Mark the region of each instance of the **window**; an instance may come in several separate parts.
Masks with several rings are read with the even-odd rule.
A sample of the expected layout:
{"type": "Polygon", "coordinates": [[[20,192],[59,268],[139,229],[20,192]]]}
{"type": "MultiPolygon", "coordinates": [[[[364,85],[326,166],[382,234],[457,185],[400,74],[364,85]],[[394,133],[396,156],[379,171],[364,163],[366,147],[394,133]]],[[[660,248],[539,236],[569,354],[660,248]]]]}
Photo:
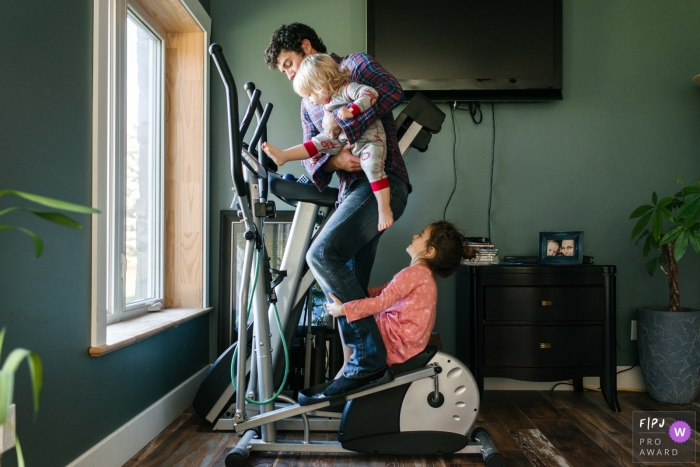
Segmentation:
{"type": "Polygon", "coordinates": [[[163,237],[162,221],[163,215],[161,196],[163,189],[162,171],[163,159],[162,153],[163,77],[162,56],[163,40],[144,19],[129,8],[126,20],[126,89],[125,214],[124,218],[125,240],[123,247],[125,264],[124,285],[125,306],[121,309],[108,310],[113,320],[117,320],[124,313],[142,313],[150,309],[163,307],[162,261],[163,237]]]}
{"type": "Polygon", "coordinates": [[[105,268],[103,305],[107,325],[163,306],[163,216],[162,196],[163,188],[163,149],[164,33],[139,4],[116,1],[111,15],[112,51],[109,104],[110,112],[107,130],[109,143],[103,155],[106,170],[99,181],[107,190],[103,199],[106,234],[105,250],[100,251],[101,267],[105,268]]]}
{"type": "MultiPolygon", "coordinates": [[[[93,204],[102,210],[102,214],[93,217],[91,355],[102,354],[92,349],[112,345],[108,329],[152,311],[167,310],[201,310],[206,308],[205,281],[207,240],[206,211],[206,128],[209,18],[197,0],[94,0],[93,97],[93,204]]],[[[162,331],[162,324],[152,325],[162,331]]]]}

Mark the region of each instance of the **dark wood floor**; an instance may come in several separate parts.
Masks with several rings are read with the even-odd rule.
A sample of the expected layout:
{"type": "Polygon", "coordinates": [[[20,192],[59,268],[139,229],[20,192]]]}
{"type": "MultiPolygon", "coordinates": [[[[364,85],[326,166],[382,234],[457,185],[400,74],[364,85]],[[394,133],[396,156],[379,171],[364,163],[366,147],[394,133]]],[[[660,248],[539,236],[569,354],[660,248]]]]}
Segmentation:
{"type": "MultiPolygon", "coordinates": [[[[556,466],[591,467],[644,466],[632,462],[632,411],[645,410],[700,411],[700,397],[695,403],[687,405],[667,405],[655,401],[646,393],[619,392],[619,396],[622,412],[616,413],[609,410],[599,392],[576,393],[569,391],[485,391],[477,423],[487,429],[497,448],[506,459],[508,467],[545,467],[556,466]]],[[[224,466],[224,459],[237,440],[237,434],[212,432],[210,425],[189,409],[155,439],[126,463],[125,467],[147,467],[224,466]]],[[[253,452],[249,461],[250,466],[308,466],[312,467],[363,465],[377,467],[382,466],[483,466],[480,455],[452,455],[425,457],[407,457],[337,454],[266,454],[253,452]]],[[[692,464],[648,464],[657,467],[700,467],[700,461],[692,464]]],[[[316,439],[335,439],[332,433],[315,433],[316,439]]],[[[695,434],[696,446],[700,440],[696,430],[695,434]]],[[[297,437],[299,433],[291,433],[289,437],[297,437]]]]}

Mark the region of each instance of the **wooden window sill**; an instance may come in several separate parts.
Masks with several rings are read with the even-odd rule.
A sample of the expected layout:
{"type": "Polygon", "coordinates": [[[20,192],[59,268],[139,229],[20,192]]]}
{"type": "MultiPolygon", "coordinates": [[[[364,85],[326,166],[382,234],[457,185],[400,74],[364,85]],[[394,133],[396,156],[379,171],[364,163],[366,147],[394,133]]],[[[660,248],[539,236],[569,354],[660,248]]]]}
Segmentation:
{"type": "Polygon", "coordinates": [[[106,327],[106,344],[90,348],[88,353],[92,356],[97,357],[137,342],[205,314],[211,311],[213,307],[207,308],[174,308],[161,311],[148,313],[131,319],[112,324],[106,327]]]}

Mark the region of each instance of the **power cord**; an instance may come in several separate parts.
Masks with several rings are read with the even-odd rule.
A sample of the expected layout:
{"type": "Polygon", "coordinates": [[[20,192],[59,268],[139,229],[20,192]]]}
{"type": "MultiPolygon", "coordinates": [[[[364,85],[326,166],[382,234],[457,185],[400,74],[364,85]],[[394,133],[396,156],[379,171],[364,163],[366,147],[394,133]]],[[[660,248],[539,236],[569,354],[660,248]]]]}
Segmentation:
{"type": "Polygon", "coordinates": [[[629,351],[625,349],[622,348],[618,342],[616,342],[616,344],[617,348],[624,352],[625,352],[631,355],[638,355],[638,351],[629,351]]]}
{"type": "Polygon", "coordinates": [[[491,103],[492,113],[492,130],[493,134],[492,145],[492,156],[491,165],[490,184],[490,188],[488,210],[488,237],[491,238],[491,211],[493,192],[493,178],[494,174],[495,152],[496,131],[495,118],[495,108],[493,103],[491,103]]]}
{"type": "MultiPolygon", "coordinates": [[[[616,342],[616,346],[622,351],[627,353],[631,355],[637,355],[636,363],[628,368],[618,371],[616,375],[629,371],[638,366],[640,362],[638,355],[638,351],[630,351],[622,348],[618,342],[616,342]]],[[[623,392],[647,392],[642,390],[622,389],[618,389],[618,391],[623,392]]]]}
{"type": "MultiPolygon", "coordinates": [[[[274,402],[284,389],[289,373],[289,350],[288,350],[277,308],[276,303],[273,303],[274,314],[280,335],[285,359],[285,370],[282,382],[278,390],[269,399],[261,401],[252,400],[247,397],[244,398],[247,403],[260,406],[274,402]]],[[[237,378],[235,371],[238,359],[238,347],[237,345],[232,357],[231,366],[231,380],[234,392],[237,390],[236,385],[237,378]]],[[[258,259],[251,291],[255,291],[257,284],[258,276],[262,263],[262,255],[258,250],[258,259]]],[[[253,300],[249,300],[247,311],[247,318],[250,314],[253,300]]]]}
{"type": "Polygon", "coordinates": [[[483,115],[479,102],[466,102],[467,108],[462,108],[458,102],[454,101],[450,106],[450,110],[453,129],[453,165],[454,179],[452,191],[443,211],[443,220],[446,220],[446,211],[456,190],[457,184],[456,159],[456,146],[457,140],[456,123],[454,114],[454,110],[465,111],[469,112],[473,122],[476,124],[480,124],[483,120],[483,115]]]}
{"type": "Polygon", "coordinates": [[[556,387],[560,385],[564,385],[573,386],[573,383],[565,382],[561,382],[556,384],[550,389],[550,393],[552,393],[556,387]]]}
{"type": "MultiPolygon", "coordinates": [[[[443,220],[446,220],[446,211],[456,190],[457,184],[456,159],[456,146],[457,136],[455,119],[454,114],[454,110],[467,111],[475,124],[480,124],[483,120],[483,115],[479,102],[467,102],[467,109],[460,107],[456,100],[450,107],[453,129],[453,164],[454,178],[453,189],[443,211],[443,220]]],[[[493,195],[493,183],[495,160],[496,127],[495,122],[495,108],[494,103],[491,103],[492,117],[492,151],[488,209],[488,231],[487,236],[491,239],[491,211],[493,195]]]]}
{"type": "Polygon", "coordinates": [[[457,184],[456,159],[456,143],[457,139],[456,124],[454,115],[454,111],[457,107],[456,100],[453,106],[450,106],[450,110],[452,122],[453,130],[453,150],[452,154],[453,164],[453,171],[454,177],[453,188],[451,193],[445,206],[443,213],[443,220],[446,220],[446,213],[447,209],[456,190],[457,184]]]}
{"type": "MultiPolygon", "coordinates": [[[[626,372],[631,370],[639,365],[639,359],[637,359],[636,363],[631,366],[630,367],[616,372],[616,375],[626,372]]],[[[573,383],[567,381],[565,382],[560,382],[556,384],[549,390],[551,394],[557,386],[562,385],[566,385],[573,386],[573,383]]],[[[618,392],[648,392],[644,390],[624,389],[617,389],[618,392]]],[[[583,386],[584,390],[590,391],[601,392],[601,387],[595,388],[583,386]]]]}
{"type": "Polygon", "coordinates": [[[478,102],[467,102],[466,104],[468,108],[466,109],[459,107],[459,105],[455,100],[453,107],[457,110],[468,111],[472,119],[475,124],[480,124],[483,120],[483,114],[481,110],[480,103],[478,102]],[[478,115],[478,121],[477,118],[477,113],[478,115]]]}
{"type": "Polygon", "coordinates": [[[481,111],[480,103],[478,102],[469,102],[468,105],[469,112],[471,116],[473,121],[476,125],[481,123],[483,119],[483,115],[481,111]],[[478,122],[475,117],[478,112],[479,117],[478,122]]]}
{"type": "Polygon", "coordinates": [[[617,375],[621,374],[621,373],[629,371],[639,365],[639,357],[636,362],[630,367],[619,371],[615,374],[617,375]]]}

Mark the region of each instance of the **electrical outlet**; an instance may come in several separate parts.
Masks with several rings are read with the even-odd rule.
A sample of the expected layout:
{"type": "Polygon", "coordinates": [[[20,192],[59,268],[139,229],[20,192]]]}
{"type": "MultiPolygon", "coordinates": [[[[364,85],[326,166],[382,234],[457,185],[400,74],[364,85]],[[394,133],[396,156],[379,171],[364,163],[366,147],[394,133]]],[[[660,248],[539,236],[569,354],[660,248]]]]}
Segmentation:
{"type": "Polygon", "coordinates": [[[632,320],[631,323],[631,340],[637,340],[637,320],[632,320]]]}
{"type": "Polygon", "coordinates": [[[7,416],[7,421],[4,425],[0,425],[0,454],[11,449],[15,447],[15,443],[14,430],[11,428],[15,426],[15,406],[13,403],[9,408],[7,416]]]}

